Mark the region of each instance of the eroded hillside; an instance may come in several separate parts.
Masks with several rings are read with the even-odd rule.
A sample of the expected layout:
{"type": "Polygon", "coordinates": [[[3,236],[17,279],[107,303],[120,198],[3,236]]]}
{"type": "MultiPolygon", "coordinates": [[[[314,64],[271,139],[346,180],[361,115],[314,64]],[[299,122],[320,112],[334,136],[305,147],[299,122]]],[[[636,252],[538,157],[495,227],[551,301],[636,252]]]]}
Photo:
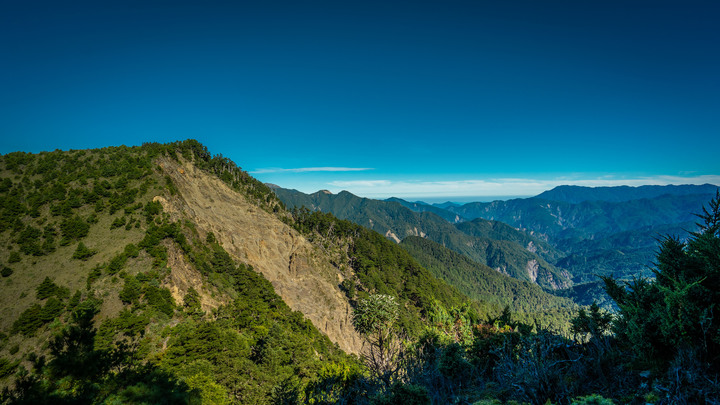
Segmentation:
{"type": "Polygon", "coordinates": [[[198,169],[188,161],[178,162],[164,157],[159,162],[163,171],[171,178],[179,191],[178,195],[161,200],[165,210],[178,219],[189,219],[196,224],[203,235],[212,232],[223,247],[236,259],[251,265],[271,282],[276,291],[293,310],[300,311],[344,350],[348,352],[359,353],[362,341],[351,325],[351,308],[345,296],[337,286],[343,281],[342,271],[331,263],[329,257],[315,247],[296,231],[281,221],[278,216],[265,211],[225,184],[220,179],[198,169]]]}

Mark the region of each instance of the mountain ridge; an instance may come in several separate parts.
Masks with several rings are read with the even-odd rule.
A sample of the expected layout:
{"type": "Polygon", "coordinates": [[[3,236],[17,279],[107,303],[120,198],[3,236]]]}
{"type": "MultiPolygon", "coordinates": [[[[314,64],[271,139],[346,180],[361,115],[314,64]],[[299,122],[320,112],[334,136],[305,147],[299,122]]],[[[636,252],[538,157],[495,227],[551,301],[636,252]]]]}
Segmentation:
{"type": "Polygon", "coordinates": [[[650,199],[664,195],[713,194],[718,186],[707,183],[702,185],[657,185],[627,186],[588,187],[580,186],[566,185],[558,186],[550,190],[544,192],[534,197],[535,198],[573,203],[580,203],[586,201],[624,202],[633,200],[644,199],[650,199]]]}
{"type": "Polygon", "coordinates": [[[358,197],[346,191],[335,194],[314,193],[310,194],[280,188],[274,190],[279,199],[289,207],[299,207],[304,206],[312,210],[319,210],[332,213],[339,218],[349,220],[374,230],[399,243],[404,238],[411,235],[428,238],[467,256],[476,261],[486,264],[499,271],[517,278],[535,282],[549,289],[566,287],[570,285],[569,274],[557,268],[535,253],[511,240],[501,241],[482,236],[472,236],[462,232],[452,224],[432,212],[415,212],[397,201],[382,201],[358,197]]]}

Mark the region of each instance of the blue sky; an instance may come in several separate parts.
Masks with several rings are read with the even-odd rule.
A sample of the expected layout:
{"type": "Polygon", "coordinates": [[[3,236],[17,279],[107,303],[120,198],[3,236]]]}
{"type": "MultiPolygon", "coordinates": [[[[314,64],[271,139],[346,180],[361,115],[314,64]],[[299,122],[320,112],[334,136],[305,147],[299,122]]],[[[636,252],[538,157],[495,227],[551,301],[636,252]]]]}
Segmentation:
{"type": "Polygon", "coordinates": [[[711,1],[372,1],[137,1],[49,2],[5,0],[0,7],[0,152],[87,148],[193,138],[229,158],[261,180],[307,192],[346,189],[361,196],[436,200],[535,194],[559,184],[586,185],[720,183],[720,2],[711,1]]]}

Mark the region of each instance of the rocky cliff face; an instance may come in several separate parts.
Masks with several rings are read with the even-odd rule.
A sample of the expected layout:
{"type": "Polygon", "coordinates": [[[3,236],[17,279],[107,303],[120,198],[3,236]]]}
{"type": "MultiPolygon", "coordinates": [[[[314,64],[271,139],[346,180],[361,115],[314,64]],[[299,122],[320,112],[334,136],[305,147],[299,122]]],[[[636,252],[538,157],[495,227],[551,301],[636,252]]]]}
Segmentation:
{"type": "Polygon", "coordinates": [[[325,253],[275,216],[265,211],[215,177],[209,175],[188,162],[180,163],[164,158],[160,163],[162,168],[173,181],[179,192],[172,198],[162,201],[165,211],[176,217],[189,219],[196,224],[202,236],[212,231],[219,242],[228,253],[236,259],[252,266],[273,284],[274,289],[292,309],[303,313],[313,324],[346,352],[359,353],[363,342],[351,324],[351,307],[338,286],[342,279],[342,273],[325,253]]]}

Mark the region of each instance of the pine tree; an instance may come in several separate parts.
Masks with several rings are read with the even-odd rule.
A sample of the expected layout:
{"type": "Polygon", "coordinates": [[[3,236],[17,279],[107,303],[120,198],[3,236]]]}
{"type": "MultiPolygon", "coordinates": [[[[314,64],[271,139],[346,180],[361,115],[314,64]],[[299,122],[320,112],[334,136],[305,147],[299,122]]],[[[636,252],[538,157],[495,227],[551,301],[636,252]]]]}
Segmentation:
{"type": "Polygon", "coordinates": [[[698,217],[703,221],[698,223],[699,231],[691,233],[689,240],[685,243],[676,237],[668,236],[662,240],[654,271],[655,281],[637,279],[623,286],[609,278],[604,278],[607,293],[615,300],[620,309],[615,328],[619,343],[623,342],[642,364],[651,365],[659,369],[667,369],[672,361],[681,354],[690,352],[696,360],[720,370],[720,321],[714,312],[720,311],[720,192],[714,198],[698,217]]]}

